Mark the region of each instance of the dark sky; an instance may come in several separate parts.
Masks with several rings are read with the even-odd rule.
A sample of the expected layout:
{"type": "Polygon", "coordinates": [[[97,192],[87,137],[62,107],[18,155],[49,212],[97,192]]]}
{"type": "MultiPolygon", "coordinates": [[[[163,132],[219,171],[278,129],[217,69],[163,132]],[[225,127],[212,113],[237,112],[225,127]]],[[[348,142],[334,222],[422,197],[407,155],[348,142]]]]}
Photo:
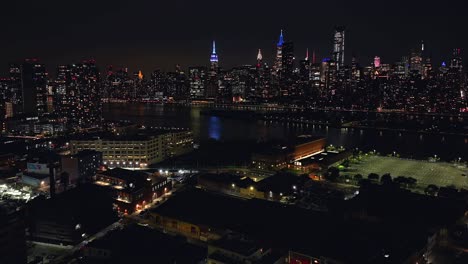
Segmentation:
{"type": "Polygon", "coordinates": [[[255,63],[257,49],[262,48],[265,61],[271,61],[279,30],[284,28],[286,40],[295,41],[297,59],[304,56],[306,47],[317,50],[318,58],[327,56],[331,49],[331,37],[334,25],[343,25],[347,26],[346,59],[350,60],[351,53],[357,54],[362,63],[367,64],[374,55],[382,56],[382,62],[392,62],[402,55],[408,54],[411,48],[418,46],[422,38],[437,62],[449,56],[453,46],[468,50],[468,19],[466,15],[468,4],[462,0],[427,1],[417,0],[391,1],[379,0],[328,0],[324,1],[310,0],[239,0],[235,1],[211,0],[178,0],[166,1],[150,0],[114,1],[100,0],[11,0],[3,1],[0,10],[0,24],[2,31],[0,45],[0,68],[4,74],[9,62],[19,61],[27,57],[35,57],[47,64],[50,71],[54,71],[55,65],[75,62],[91,57],[96,59],[101,68],[107,65],[128,66],[131,71],[141,69],[146,73],[158,67],[171,71],[174,64],[179,63],[183,66],[208,64],[211,40],[216,38],[221,67],[229,67],[240,64],[255,63]]]}

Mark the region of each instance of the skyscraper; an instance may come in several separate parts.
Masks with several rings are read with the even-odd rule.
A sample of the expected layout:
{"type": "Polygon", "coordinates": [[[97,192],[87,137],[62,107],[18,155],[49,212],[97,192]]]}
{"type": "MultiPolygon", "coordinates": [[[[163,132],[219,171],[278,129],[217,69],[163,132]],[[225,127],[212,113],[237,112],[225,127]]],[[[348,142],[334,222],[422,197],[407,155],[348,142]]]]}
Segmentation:
{"type": "Polygon", "coordinates": [[[36,115],[41,115],[47,112],[47,99],[48,95],[47,90],[47,73],[44,65],[40,63],[35,59],[27,59],[21,66],[21,83],[23,107],[23,112],[27,114],[36,115]]]}
{"type": "Polygon", "coordinates": [[[374,67],[376,68],[380,68],[381,62],[381,58],[379,56],[375,56],[374,59],[374,67]]]}
{"type": "Polygon", "coordinates": [[[68,120],[68,127],[75,129],[92,128],[101,125],[102,119],[101,86],[99,72],[94,60],[88,60],[81,63],[59,67],[58,74],[63,80],[61,81],[65,87],[65,95],[61,96],[61,107],[56,110],[64,112],[59,113],[66,116],[68,120]]]}
{"type": "Polygon", "coordinates": [[[263,62],[263,57],[261,51],[261,49],[258,50],[257,59],[257,68],[260,68],[262,66],[263,62]]]}
{"type": "Polygon", "coordinates": [[[424,43],[422,40],[421,44],[421,48],[412,51],[410,59],[410,71],[414,74],[418,74],[422,76],[423,72],[423,57],[422,57],[424,50],[424,43]]]}
{"type": "Polygon", "coordinates": [[[218,56],[216,52],[216,46],[215,41],[213,41],[212,48],[212,52],[210,58],[210,69],[208,82],[206,86],[205,93],[206,98],[216,98],[217,96],[219,87],[218,76],[219,67],[218,62],[218,56]]]}
{"type": "Polygon", "coordinates": [[[205,90],[206,80],[207,71],[206,67],[200,66],[196,67],[189,67],[189,79],[190,95],[192,99],[200,99],[204,98],[205,94],[205,90]]]}
{"type": "Polygon", "coordinates": [[[216,52],[216,45],[215,41],[213,41],[212,46],[212,52],[210,58],[210,75],[216,75],[216,74],[218,70],[218,56],[216,52]]]}
{"type": "Polygon", "coordinates": [[[283,32],[281,29],[281,31],[277,45],[276,56],[274,67],[274,74],[279,75],[282,70],[283,56],[283,47],[284,41],[283,32]]]}
{"type": "Polygon", "coordinates": [[[343,66],[344,68],[345,58],[345,28],[343,27],[336,27],[335,29],[333,43],[333,51],[332,56],[333,54],[333,59],[336,63],[337,70],[340,70],[343,66]]]}
{"type": "Polygon", "coordinates": [[[282,48],[282,62],[281,67],[282,67],[281,71],[283,79],[284,78],[289,78],[292,76],[294,68],[294,59],[295,61],[294,52],[294,43],[290,41],[286,42],[284,42],[282,48]]]}
{"type": "Polygon", "coordinates": [[[299,70],[300,78],[302,82],[306,82],[310,80],[310,68],[311,64],[309,58],[309,52],[307,48],[306,53],[305,59],[300,61],[300,65],[299,70]]]}

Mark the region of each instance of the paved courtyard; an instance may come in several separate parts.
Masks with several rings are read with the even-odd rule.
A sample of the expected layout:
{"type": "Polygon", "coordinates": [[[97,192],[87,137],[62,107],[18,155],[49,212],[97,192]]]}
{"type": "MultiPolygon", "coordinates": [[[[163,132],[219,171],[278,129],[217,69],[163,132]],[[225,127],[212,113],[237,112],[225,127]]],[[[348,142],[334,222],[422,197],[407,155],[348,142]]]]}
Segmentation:
{"type": "Polygon", "coordinates": [[[371,156],[365,156],[363,160],[356,164],[351,164],[350,168],[345,173],[352,175],[361,174],[366,178],[369,173],[378,173],[380,176],[386,173],[390,173],[393,178],[400,176],[412,177],[417,179],[417,184],[424,187],[430,184],[434,184],[440,187],[451,185],[455,185],[456,187],[468,189],[468,168],[445,162],[433,162],[418,160],[410,160],[391,157],[371,156]],[[463,173],[467,176],[462,176],[463,173]]]}

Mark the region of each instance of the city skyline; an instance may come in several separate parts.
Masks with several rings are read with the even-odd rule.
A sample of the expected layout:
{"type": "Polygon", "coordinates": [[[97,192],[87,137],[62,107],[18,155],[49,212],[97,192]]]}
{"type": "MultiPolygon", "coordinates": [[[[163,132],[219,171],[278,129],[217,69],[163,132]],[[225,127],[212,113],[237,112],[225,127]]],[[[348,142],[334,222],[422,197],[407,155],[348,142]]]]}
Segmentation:
{"type": "Polygon", "coordinates": [[[318,58],[329,56],[334,25],[345,25],[347,29],[346,37],[347,43],[346,62],[349,63],[354,52],[364,65],[376,56],[380,56],[383,62],[394,61],[418,45],[421,40],[425,41],[434,58],[441,58],[450,54],[453,47],[466,50],[468,41],[463,35],[459,34],[463,29],[462,15],[456,16],[463,8],[463,2],[458,1],[436,8],[414,1],[401,8],[398,1],[380,10],[366,1],[351,5],[342,2],[334,3],[299,3],[276,9],[275,2],[258,1],[248,4],[249,8],[240,8],[243,3],[229,4],[226,9],[207,1],[195,4],[180,0],[173,3],[158,4],[141,1],[130,4],[119,1],[101,1],[88,8],[87,1],[83,1],[71,10],[64,5],[51,0],[46,3],[7,3],[1,18],[5,24],[21,17],[18,23],[11,23],[3,31],[11,40],[0,44],[1,56],[6,64],[27,57],[37,57],[47,65],[57,65],[92,57],[102,65],[126,66],[133,70],[142,70],[147,74],[155,68],[171,70],[176,62],[186,67],[193,65],[205,65],[210,41],[217,40],[219,56],[226,68],[247,63],[255,63],[255,56],[259,47],[263,52],[264,61],[272,62],[278,31],[283,28],[288,39],[296,43],[296,56],[302,55],[306,49],[315,50],[318,58]],[[86,19],[82,19],[81,14],[87,14],[86,19]],[[190,24],[184,21],[197,21],[190,24]],[[34,27],[39,20],[40,26],[34,27]],[[24,9],[29,4],[31,8],[24,9]]]}
{"type": "MultiPolygon", "coordinates": [[[[8,65],[15,64],[19,64],[27,60],[34,60],[44,65],[50,77],[56,78],[57,72],[60,66],[73,64],[91,60],[95,61],[101,72],[105,72],[108,67],[115,69],[128,69],[128,73],[135,72],[142,72],[144,76],[148,76],[156,70],[161,70],[167,72],[173,71],[178,67],[187,71],[190,67],[205,66],[209,66],[213,57],[213,53],[216,57],[216,63],[220,62],[218,67],[225,69],[229,69],[240,66],[247,65],[255,65],[259,50],[261,51],[262,57],[262,61],[274,68],[278,59],[277,48],[281,46],[285,42],[292,42],[296,48],[297,43],[287,38],[286,34],[282,28],[276,39],[276,43],[271,52],[266,53],[265,50],[270,50],[267,48],[257,48],[255,54],[248,61],[238,64],[223,60],[223,53],[221,53],[221,59],[218,58],[219,54],[218,42],[215,38],[209,42],[209,52],[204,52],[205,60],[194,64],[181,64],[176,61],[170,66],[166,68],[159,65],[151,66],[147,64],[148,69],[143,66],[130,67],[128,64],[121,63],[115,64],[105,64],[101,61],[97,60],[95,56],[85,57],[79,59],[58,64],[50,64],[46,63],[47,59],[44,60],[35,56],[31,57],[17,58],[16,60],[7,62],[0,66],[2,77],[6,75],[8,71],[8,65]]],[[[393,60],[389,60],[381,55],[377,54],[364,60],[354,52],[348,50],[344,55],[338,57],[340,62],[341,66],[351,65],[354,57],[361,66],[371,65],[375,62],[375,58],[378,57],[380,63],[392,65],[399,62],[403,57],[411,57],[411,52],[420,51],[424,52],[426,57],[430,58],[434,67],[438,67],[449,62],[453,54],[454,50],[458,50],[463,60],[466,60],[464,52],[465,50],[458,47],[453,47],[441,57],[432,57],[432,50],[428,47],[426,40],[422,40],[405,53],[393,60]]],[[[337,58],[335,50],[337,45],[333,39],[337,28],[348,34],[348,29],[344,26],[338,26],[330,32],[330,37],[329,52],[326,54],[311,48],[307,47],[303,50],[293,49],[294,60],[293,61],[293,66],[298,69],[300,61],[306,58],[309,59],[309,53],[313,54],[311,63],[318,63],[324,60],[333,60],[337,58]]],[[[343,43],[338,44],[349,47],[349,39],[343,37],[343,43]]]]}

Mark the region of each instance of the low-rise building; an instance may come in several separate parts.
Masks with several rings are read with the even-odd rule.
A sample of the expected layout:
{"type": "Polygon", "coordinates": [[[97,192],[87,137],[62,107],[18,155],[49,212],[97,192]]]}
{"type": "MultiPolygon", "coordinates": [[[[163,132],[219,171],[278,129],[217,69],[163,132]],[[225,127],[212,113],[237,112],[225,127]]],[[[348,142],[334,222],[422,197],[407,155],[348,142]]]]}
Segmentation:
{"type": "Polygon", "coordinates": [[[12,205],[5,201],[0,201],[0,263],[5,264],[24,264],[27,262],[26,253],[26,240],[25,227],[24,210],[12,205]]]}
{"type": "Polygon", "coordinates": [[[255,198],[276,201],[280,201],[284,198],[302,189],[305,179],[297,176],[285,173],[279,173],[258,181],[257,182],[248,177],[225,173],[217,174],[207,173],[198,175],[198,184],[201,188],[212,191],[245,198],[255,198]]]}
{"type": "Polygon", "coordinates": [[[285,168],[296,161],[302,159],[315,155],[323,151],[326,143],[325,138],[308,135],[302,135],[285,142],[272,142],[264,144],[252,155],[252,167],[259,169],[275,170],[285,168]]]}
{"type": "Polygon", "coordinates": [[[202,247],[187,242],[185,238],[178,236],[172,236],[150,228],[135,224],[128,226],[121,230],[113,230],[103,237],[90,242],[82,251],[83,256],[85,263],[160,263],[164,264],[175,263],[202,263],[206,257],[206,249],[202,247]]]}
{"type": "Polygon", "coordinates": [[[145,132],[140,134],[119,136],[112,135],[94,136],[87,136],[83,138],[71,140],[70,145],[71,153],[75,154],[80,151],[88,149],[98,151],[103,153],[103,164],[111,168],[117,167],[132,168],[144,168],[151,164],[159,162],[171,157],[185,154],[193,150],[193,137],[191,131],[165,132],[160,132],[149,133],[145,132]]]}
{"type": "Polygon", "coordinates": [[[27,212],[28,220],[29,239],[33,241],[66,245],[75,245],[86,239],[89,236],[97,232],[117,220],[117,216],[112,205],[112,201],[107,193],[92,185],[85,185],[59,194],[52,198],[48,199],[41,197],[35,199],[28,204],[27,212]]]}
{"type": "MultiPolygon", "coordinates": [[[[229,234],[224,237],[208,245],[207,264],[220,264],[243,263],[255,264],[258,263],[268,263],[263,261],[271,255],[271,249],[265,246],[261,246],[260,243],[239,234],[229,234]]],[[[281,257],[276,257],[273,261],[281,259],[281,257]]],[[[275,262],[267,262],[271,264],[275,262]]]]}
{"type": "Polygon", "coordinates": [[[72,155],[62,156],[61,158],[62,172],[67,173],[69,180],[69,184],[75,184],[81,181],[86,181],[91,180],[98,170],[102,164],[102,153],[97,151],[91,150],[84,150],[72,155]]]}
{"type": "Polygon", "coordinates": [[[157,176],[141,171],[130,170],[119,168],[109,170],[98,172],[94,178],[94,183],[105,188],[109,193],[113,199],[118,211],[125,214],[132,213],[137,210],[142,210],[155,199],[171,191],[173,182],[164,177],[157,176]]]}

